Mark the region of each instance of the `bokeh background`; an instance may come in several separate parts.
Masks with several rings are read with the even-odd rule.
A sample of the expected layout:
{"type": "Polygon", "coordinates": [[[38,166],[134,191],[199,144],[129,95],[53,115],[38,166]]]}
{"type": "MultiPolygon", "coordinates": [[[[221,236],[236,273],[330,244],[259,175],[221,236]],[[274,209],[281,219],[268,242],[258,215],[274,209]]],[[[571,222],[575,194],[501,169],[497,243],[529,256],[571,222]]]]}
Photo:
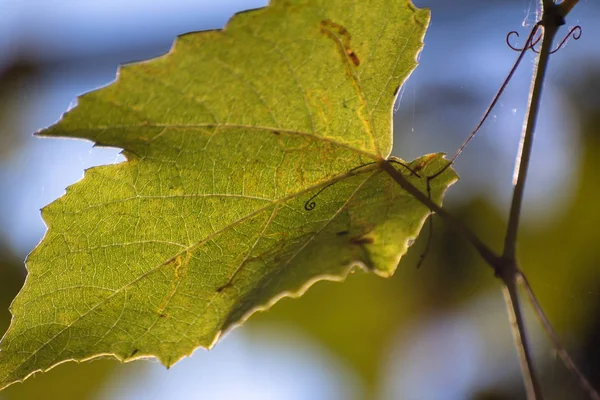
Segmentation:
{"type": "MultiPolygon", "coordinates": [[[[403,260],[395,276],[387,280],[361,273],[350,276],[344,284],[320,282],[299,300],[282,299],[270,312],[255,315],[245,326],[230,333],[211,352],[200,350],[168,371],[156,362],[136,362],[123,365],[109,359],[80,364],[68,363],[0,392],[0,399],[60,398],[65,399],[445,399],[517,399],[525,397],[499,284],[471,248],[435,218],[432,247],[420,269],[416,268],[427,235],[422,235],[403,260]]],[[[38,209],[62,195],[66,187],[82,178],[84,169],[95,165],[122,162],[118,149],[94,148],[88,141],[35,139],[31,133],[56,121],[78,95],[113,81],[118,64],[154,57],[167,51],[176,35],[191,31],[220,28],[235,11],[263,6],[267,0],[0,0],[0,329],[5,330],[11,318],[7,308],[25,278],[24,258],[46,231],[38,209]]],[[[600,2],[581,0],[567,22],[583,26],[583,36],[552,56],[527,190],[519,250],[522,266],[563,341],[596,386],[600,388],[600,170],[597,158],[600,148],[600,2]]],[[[522,42],[536,19],[537,0],[418,0],[414,3],[432,9],[432,20],[418,68],[402,90],[395,108],[395,154],[407,160],[429,152],[453,153],[476,123],[517,56],[503,41],[510,30],[520,31],[522,42]]],[[[455,165],[462,179],[448,192],[446,206],[498,250],[502,241],[511,190],[512,175],[533,66],[531,56],[524,63],[481,132],[455,165]]],[[[549,400],[586,398],[557,357],[532,316],[527,317],[544,388],[549,400]]]]}

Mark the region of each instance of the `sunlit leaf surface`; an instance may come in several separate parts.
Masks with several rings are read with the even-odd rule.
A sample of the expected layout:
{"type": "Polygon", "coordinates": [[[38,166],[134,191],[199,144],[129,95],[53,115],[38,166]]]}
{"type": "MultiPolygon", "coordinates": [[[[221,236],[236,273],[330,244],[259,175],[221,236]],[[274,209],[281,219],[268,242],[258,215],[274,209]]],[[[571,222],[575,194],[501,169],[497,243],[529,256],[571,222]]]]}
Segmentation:
{"type": "MultiPolygon", "coordinates": [[[[0,347],[0,387],[67,360],[84,360],[108,354],[124,361],[153,355],[168,367],[198,347],[210,347],[224,331],[285,296],[298,296],[318,279],[342,280],[353,266],[361,266],[382,276],[390,276],[430,212],[378,168],[377,160],[388,157],[391,150],[391,112],[398,88],[415,66],[429,16],[405,1],[276,0],[267,8],[235,15],[224,30],[181,35],[170,53],[157,59],[122,67],[115,84],[80,97],[78,106],[41,135],[86,138],[100,145],[123,148],[128,162],[89,169],[83,180],[67,189],[67,194],[42,210],[49,232],[27,260],[28,276],[25,286],[12,304],[13,322],[0,347]]],[[[395,165],[414,185],[425,191],[424,177],[437,171],[445,163],[439,154],[414,160],[409,169],[394,158],[395,165]]],[[[439,202],[446,187],[456,179],[450,170],[432,182],[432,199],[439,202]]]]}

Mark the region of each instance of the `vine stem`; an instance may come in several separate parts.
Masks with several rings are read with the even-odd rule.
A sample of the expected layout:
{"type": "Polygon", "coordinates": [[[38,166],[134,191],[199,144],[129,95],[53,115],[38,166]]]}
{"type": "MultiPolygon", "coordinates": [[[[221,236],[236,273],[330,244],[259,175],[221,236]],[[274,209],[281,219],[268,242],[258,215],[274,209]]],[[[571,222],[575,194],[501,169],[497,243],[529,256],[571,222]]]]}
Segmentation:
{"type": "MultiPolygon", "coordinates": [[[[503,291],[509,317],[510,324],[519,358],[523,378],[528,399],[534,399],[539,400],[543,399],[543,395],[539,381],[535,372],[531,350],[526,333],[523,315],[521,310],[515,277],[510,275],[506,277],[502,277],[504,284],[503,291]]],[[[513,265],[510,270],[517,268],[513,265]]]]}
{"type": "Polygon", "coordinates": [[[541,24],[543,31],[542,44],[535,71],[535,75],[530,94],[527,116],[523,131],[521,144],[515,172],[515,183],[509,216],[502,257],[503,261],[496,270],[496,274],[503,282],[505,286],[505,300],[510,319],[514,339],[519,356],[521,368],[528,399],[537,400],[543,399],[543,394],[535,370],[526,331],[525,323],[522,315],[517,288],[516,245],[525,185],[531,157],[535,127],[540,108],[542,88],[555,35],[559,27],[564,22],[564,18],[555,18],[552,10],[556,11],[556,7],[553,2],[544,1],[544,6],[541,24]]]}
{"type": "Polygon", "coordinates": [[[567,368],[577,379],[581,388],[586,392],[590,399],[595,400],[600,400],[600,394],[595,390],[591,384],[580,370],[572,359],[563,345],[544,312],[535,295],[531,286],[525,276],[521,271],[518,271],[518,281],[524,288],[537,317],[541,325],[551,341],[554,348],[561,359],[567,368]]]}
{"type": "Polygon", "coordinates": [[[503,281],[505,285],[505,298],[517,347],[520,357],[523,376],[529,399],[542,399],[542,393],[534,371],[529,348],[525,334],[525,329],[520,310],[517,287],[517,282],[523,286],[533,308],[534,312],[558,354],[567,368],[578,380],[580,386],[592,400],[600,400],[600,396],[576,365],[562,344],[537,299],[526,277],[516,264],[516,244],[522,204],[527,173],[530,161],[535,127],[541,101],[541,94],[550,54],[553,54],[552,45],[559,27],[565,24],[565,17],[572,10],[579,0],[565,0],[558,4],[551,0],[541,0],[543,9],[542,19],[540,23],[543,29],[543,39],[533,81],[526,121],[523,132],[521,146],[515,171],[515,184],[502,257],[502,269],[496,269],[496,273],[503,281]]]}

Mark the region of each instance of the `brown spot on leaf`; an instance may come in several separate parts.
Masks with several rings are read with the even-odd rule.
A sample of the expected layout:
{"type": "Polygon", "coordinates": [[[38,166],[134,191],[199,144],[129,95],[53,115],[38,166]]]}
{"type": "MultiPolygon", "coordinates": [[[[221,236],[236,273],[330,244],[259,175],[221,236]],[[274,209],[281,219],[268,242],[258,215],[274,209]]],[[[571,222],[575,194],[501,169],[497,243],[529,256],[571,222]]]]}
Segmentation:
{"type": "Polygon", "coordinates": [[[216,289],[216,292],[219,293],[223,292],[224,289],[230,286],[231,286],[231,282],[230,281],[216,289]]]}
{"type": "Polygon", "coordinates": [[[354,51],[348,50],[347,51],[348,55],[352,61],[355,66],[359,66],[360,65],[360,61],[358,57],[355,53],[354,51]]]}
{"type": "Polygon", "coordinates": [[[429,154],[422,157],[421,158],[418,163],[414,163],[416,164],[411,166],[414,171],[419,171],[421,170],[428,164],[438,156],[435,154],[429,154]]]}
{"type": "Polygon", "coordinates": [[[341,54],[347,66],[349,66],[349,61],[357,68],[360,64],[360,60],[358,56],[351,46],[351,36],[347,29],[341,25],[327,19],[322,21],[321,22],[321,33],[333,40],[341,54]]]}

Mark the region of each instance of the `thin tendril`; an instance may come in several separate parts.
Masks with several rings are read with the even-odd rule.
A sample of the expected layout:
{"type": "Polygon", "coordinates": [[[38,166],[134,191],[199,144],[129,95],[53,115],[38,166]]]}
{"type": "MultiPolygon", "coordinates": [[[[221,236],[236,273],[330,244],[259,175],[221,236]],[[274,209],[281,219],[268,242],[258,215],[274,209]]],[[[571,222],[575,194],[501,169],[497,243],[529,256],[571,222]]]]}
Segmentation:
{"type": "MultiPolygon", "coordinates": [[[[511,43],[511,39],[513,36],[520,37],[520,34],[516,31],[512,31],[507,34],[506,39],[506,43],[508,47],[515,51],[520,52],[524,51],[527,47],[520,48],[516,46],[511,43]]],[[[534,47],[539,43],[543,35],[541,34],[537,36],[535,40],[532,40],[527,49],[531,49],[535,51],[536,51],[534,47]]]]}
{"type": "Polygon", "coordinates": [[[524,46],[520,51],[520,53],[512,68],[491,103],[486,110],[482,118],[476,127],[469,135],[446,166],[442,167],[439,171],[427,178],[428,180],[432,180],[441,174],[452,165],[464,149],[477,133],[492,111],[510,81],[523,58],[526,51],[531,48],[534,37],[541,25],[541,21],[534,25],[524,46]]]}
{"type": "MultiPolygon", "coordinates": [[[[317,197],[326,189],[338,182],[339,181],[334,181],[321,188],[320,190],[306,201],[303,208],[307,211],[311,211],[315,209],[317,203],[313,200],[317,197]]],[[[406,169],[413,175],[419,178],[422,177],[418,173],[407,165],[395,159],[391,159],[388,161],[398,164],[402,166],[406,169]]],[[[373,161],[350,169],[347,173],[350,174],[357,170],[373,164],[377,163],[377,161],[373,161]]]]}
{"type": "MultiPolygon", "coordinates": [[[[582,31],[582,27],[578,25],[570,29],[570,30],[555,49],[549,52],[549,54],[553,54],[565,46],[569,39],[577,40],[581,37],[582,31]]],[[[506,38],[506,42],[509,47],[513,50],[521,52],[526,47],[520,48],[516,46],[511,43],[511,38],[514,36],[519,37],[519,33],[516,31],[510,31],[506,38]]],[[[539,35],[536,39],[531,42],[527,48],[538,54],[539,54],[539,50],[535,46],[540,42],[542,35],[539,35]]]]}
{"type": "MultiPolygon", "coordinates": [[[[429,229],[428,236],[425,248],[421,254],[418,262],[416,268],[419,269],[424,261],[429,251],[433,235],[433,211],[430,209],[428,216],[428,225],[429,229]]],[[[426,183],[427,189],[428,197],[431,201],[431,192],[430,181],[431,180],[427,179],[426,183]]]]}
{"type": "Polygon", "coordinates": [[[582,31],[582,30],[581,26],[577,25],[570,29],[570,30],[557,47],[548,54],[553,54],[565,46],[569,39],[569,38],[573,38],[573,40],[577,40],[581,37],[582,31]]]}

